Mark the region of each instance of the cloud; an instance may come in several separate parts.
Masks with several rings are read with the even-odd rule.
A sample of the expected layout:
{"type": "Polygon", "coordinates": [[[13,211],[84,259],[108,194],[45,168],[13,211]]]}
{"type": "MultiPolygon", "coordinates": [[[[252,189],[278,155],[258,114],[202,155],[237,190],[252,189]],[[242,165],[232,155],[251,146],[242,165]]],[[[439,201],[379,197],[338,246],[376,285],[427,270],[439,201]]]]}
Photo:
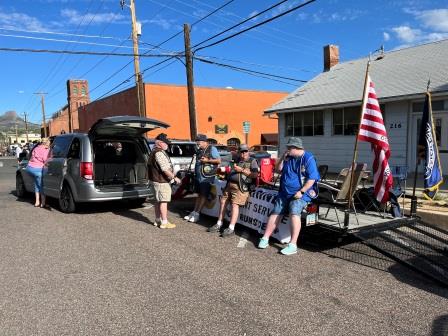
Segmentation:
{"type": "Polygon", "coordinates": [[[383,38],[385,42],[386,40],[386,42],[390,40],[390,34],[386,32],[383,32],[383,38]]]}
{"type": "Polygon", "coordinates": [[[165,30],[168,30],[174,27],[178,27],[177,21],[173,19],[166,19],[162,17],[158,16],[150,20],[145,20],[141,23],[147,23],[155,25],[160,27],[165,30]]]}
{"type": "MultiPolygon", "coordinates": [[[[248,16],[248,18],[258,14],[260,12],[256,11],[251,12],[248,16]]],[[[252,21],[256,21],[260,18],[259,17],[255,17],[257,18],[252,19],[252,21]]]]}
{"type": "MultiPolygon", "coordinates": [[[[395,27],[391,29],[400,43],[403,43],[403,46],[410,46],[419,43],[425,43],[432,42],[448,38],[448,9],[441,9],[423,10],[421,11],[410,8],[404,8],[403,12],[412,16],[417,20],[418,28],[414,28],[407,24],[395,27]]],[[[388,33],[383,33],[384,37],[388,33]]]]}
{"type": "Polygon", "coordinates": [[[415,13],[417,19],[422,22],[422,25],[427,28],[439,32],[448,32],[448,9],[436,9],[432,10],[427,10],[415,13]]]}
{"type": "Polygon", "coordinates": [[[418,29],[412,29],[411,27],[407,26],[400,26],[398,27],[392,28],[392,30],[396,35],[398,39],[402,42],[408,43],[412,43],[416,42],[421,39],[422,32],[418,29]]]}
{"type": "Polygon", "coordinates": [[[18,13],[4,13],[0,12],[0,27],[11,29],[23,29],[37,31],[44,31],[48,28],[41,21],[34,17],[32,17],[26,14],[18,13]]]}
{"type": "Polygon", "coordinates": [[[67,19],[70,24],[80,25],[99,24],[107,23],[111,22],[118,23],[124,23],[125,19],[125,16],[121,14],[109,13],[94,14],[88,13],[84,15],[80,14],[78,11],[70,9],[62,9],[61,12],[61,16],[67,19]]]}

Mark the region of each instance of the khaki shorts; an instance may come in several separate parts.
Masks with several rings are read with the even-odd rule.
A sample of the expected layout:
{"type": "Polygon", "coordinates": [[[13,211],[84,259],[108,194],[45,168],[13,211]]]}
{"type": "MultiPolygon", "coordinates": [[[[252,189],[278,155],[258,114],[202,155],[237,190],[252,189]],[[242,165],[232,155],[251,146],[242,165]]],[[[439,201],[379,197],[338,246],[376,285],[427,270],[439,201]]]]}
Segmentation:
{"type": "Polygon", "coordinates": [[[168,183],[164,183],[152,182],[152,186],[154,193],[156,202],[170,202],[171,200],[171,193],[172,195],[171,185],[168,183]]]}
{"type": "Polygon", "coordinates": [[[226,200],[226,199],[230,198],[231,203],[243,206],[245,205],[249,196],[249,192],[244,192],[243,194],[239,188],[237,183],[229,182],[223,192],[222,199],[226,200]]]}

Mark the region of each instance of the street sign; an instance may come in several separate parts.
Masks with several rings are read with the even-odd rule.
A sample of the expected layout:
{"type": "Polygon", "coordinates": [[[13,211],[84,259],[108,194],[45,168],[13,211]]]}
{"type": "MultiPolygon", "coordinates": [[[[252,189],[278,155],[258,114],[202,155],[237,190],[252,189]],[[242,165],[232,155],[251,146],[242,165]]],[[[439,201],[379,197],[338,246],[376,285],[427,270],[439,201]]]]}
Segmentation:
{"type": "Polygon", "coordinates": [[[249,121],[244,121],[243,124],[243,133],[247,133],[246,134],[250,132],[250,126],[251,126],[249,121]]]}

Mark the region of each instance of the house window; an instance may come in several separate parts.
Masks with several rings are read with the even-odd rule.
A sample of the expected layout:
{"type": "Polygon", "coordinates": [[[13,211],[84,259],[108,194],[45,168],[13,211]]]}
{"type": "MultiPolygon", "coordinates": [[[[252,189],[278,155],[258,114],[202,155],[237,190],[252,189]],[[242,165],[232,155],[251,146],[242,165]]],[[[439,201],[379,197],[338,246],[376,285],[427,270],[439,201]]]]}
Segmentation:
{"type": "MultiPolygon", "coordinates": [[[[444,109],[444,100],[433,100],[435,101],[431,101],[431,106],[433,111],[443,111],[444,109]]],[[[414,102],[412,105],[412,111],[415,112],[422,112],[423,110],[424,102],[414,102]]]]}
{"type": "Polygon", "coordinates": [[[333,109],[333,135],[355,135],[358,130],[358,128],[360,117],[360,107],[356,106],[357,107],[349,107],[337,109],[333,109]]]}
{"type": "Polygon", "coordinates": [[[306,136],[323,135],[323,111],[309,111],[305,112],[289,113],[285,115],[285,136],[306,136]]]}

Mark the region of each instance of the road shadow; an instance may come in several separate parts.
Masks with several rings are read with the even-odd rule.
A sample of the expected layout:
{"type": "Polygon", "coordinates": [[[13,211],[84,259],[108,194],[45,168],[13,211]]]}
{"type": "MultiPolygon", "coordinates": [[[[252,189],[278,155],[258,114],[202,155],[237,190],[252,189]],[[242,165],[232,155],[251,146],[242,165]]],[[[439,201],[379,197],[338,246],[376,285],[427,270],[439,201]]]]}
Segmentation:
{"type": "Polygon", "coordinates": [[[124,217],[132,220],[135,221],[141,222],[145,224],[154,225],[154,221],[151,220],[146,216],[138,212],[131,209],[124,209],[126,210],[118,211],[110,211],[115,215],[124,217]]]}
{"type": "Polygon", "coordinates": [[[431,336],[444,336],[448,335],[448,315],[442,315],[433,321],[431,332],[431,336]]]}

